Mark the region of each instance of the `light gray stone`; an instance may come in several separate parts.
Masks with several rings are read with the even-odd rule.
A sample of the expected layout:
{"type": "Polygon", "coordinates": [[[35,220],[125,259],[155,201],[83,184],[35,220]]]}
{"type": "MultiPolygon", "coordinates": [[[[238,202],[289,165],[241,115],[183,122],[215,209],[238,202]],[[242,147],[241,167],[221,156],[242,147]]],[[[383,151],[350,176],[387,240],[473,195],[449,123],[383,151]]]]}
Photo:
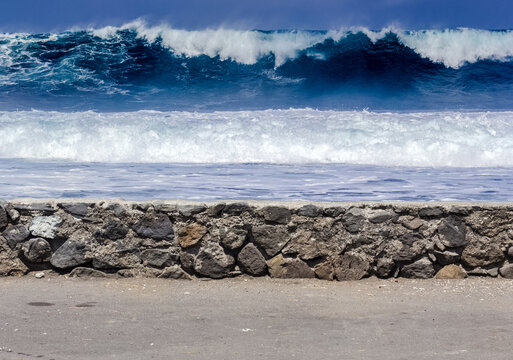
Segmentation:
{"type": "Polygon", "coordinates": [[[502,277],[510,279],[513,279],[513,264],[507,264],[502,267],[501,267],[499,271],[502,277]]]}
{"type": "Polygon", "coordinates": [[[369,217],[369,221],[376,224],[385,222],[390,220],[392,219],[397,215],[391,210],[376,210],[371,213],[369,217]]]}
{"type": "Polygon", "coordinates": [[[192,279],[190,275],[185,272],[179,265],[172,265],[174,266],[166,267],[164,270],[163,268],[162,272],[156,277],[161,278],[177,279],[184,280],[190,280],[192,279]]]}
{"type": "Polygon", "coordinates": [[[89,278],[104,278],[108,276],[107,274],[101,271],[95,269],[84,267],[76,267],[71,271],[69,275],[70,277],[89,278]]]}
{"type": "Polygon", "coordinates": [[[228,227],[226,226],[221,226],[219,229],[220,243],[226,248],[232,250],[239,248],[243,245],[246,240],[248,232],[247,230],[228,227]]]}
{"type": "Polygon", "coordinates": [[[33,236],[42,237],[48,239],[54,239],[58,226],[62,223],[62,219],[57,215],[50,216],[38,216],[33,218],[31,224],[29,228],[30,231],[33,236]]]}
{"type": "Polygon", "coordinates": [[[395,262],[390,258],[379,258],[377,262],[376,269],[376,275],[382,278],[385,278],[390,276],[395,267],[395,262]]]}

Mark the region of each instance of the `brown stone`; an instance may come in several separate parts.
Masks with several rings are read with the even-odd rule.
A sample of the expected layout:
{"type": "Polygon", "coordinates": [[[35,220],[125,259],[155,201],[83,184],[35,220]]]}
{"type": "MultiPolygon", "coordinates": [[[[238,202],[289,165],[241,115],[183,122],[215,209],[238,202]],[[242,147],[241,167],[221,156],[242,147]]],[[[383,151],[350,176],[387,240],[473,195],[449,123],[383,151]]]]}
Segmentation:
{"type": "Polygon", "coordinates": [[[313,270],[304,262],[299,259],[284,258],[281,254],[271,259],[267,262],[269,269],[270,276],[274,278],[314,278],[315,274],[313,270]]]}
{"type": "Polygon", "coordinates": [[[188,248],[196,245],[200,241],[207,231],[206,227],[197,223],[193,223],[184,227],[180,229],[178,233],[178,237],[179,243],[182,248],[188,248]]]}
{"type": "Polygon", "coordinates": [[[438,272],[435,276],[436,279],[463,279],[467,277],[468,276],[465,270],[463,270],[460,266],[452,264],[451,265],[447,265],[442,268],[438,272]]]}

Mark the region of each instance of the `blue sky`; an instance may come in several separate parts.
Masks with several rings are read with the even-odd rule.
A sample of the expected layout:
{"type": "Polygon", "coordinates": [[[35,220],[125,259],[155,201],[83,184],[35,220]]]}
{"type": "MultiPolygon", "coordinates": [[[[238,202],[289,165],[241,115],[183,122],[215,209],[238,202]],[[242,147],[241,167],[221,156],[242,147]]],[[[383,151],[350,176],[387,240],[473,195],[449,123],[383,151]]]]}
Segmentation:
{"type": "Polygon", "coordinates": [[[0,31],[22,31],[39,32],[64,30],[74,26],[86,27],[90,26],[119,25],[137,18],[145,18],[150,24],[165,22],[176,28],[195,29],[224,26],[234,28],[257,29],[332,29],[358,25],[376,29],[393,24],[406,29],[470,27],[489,29],[513,28],[513,0],[298,0],[121,0],[1,0],[0,5],[0,31]]]}

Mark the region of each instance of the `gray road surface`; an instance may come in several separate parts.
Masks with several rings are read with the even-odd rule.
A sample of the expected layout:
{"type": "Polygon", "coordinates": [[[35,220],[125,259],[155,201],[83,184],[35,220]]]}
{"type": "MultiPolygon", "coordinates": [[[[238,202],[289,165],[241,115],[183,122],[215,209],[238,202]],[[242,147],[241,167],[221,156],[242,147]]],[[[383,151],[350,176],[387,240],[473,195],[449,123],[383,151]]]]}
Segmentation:
{"type": "Polygon", "coordinates": [[[25,277],[20,279],[0,279],[0,359],[80,360],[85,359],[221,359],[436,359],[513,359],[513,281],[500,279],[432,280],[369,280],[342,283],[311,280],[236,279],[212,281],[176,281],[148,279],[100,280],[25,277]]]}

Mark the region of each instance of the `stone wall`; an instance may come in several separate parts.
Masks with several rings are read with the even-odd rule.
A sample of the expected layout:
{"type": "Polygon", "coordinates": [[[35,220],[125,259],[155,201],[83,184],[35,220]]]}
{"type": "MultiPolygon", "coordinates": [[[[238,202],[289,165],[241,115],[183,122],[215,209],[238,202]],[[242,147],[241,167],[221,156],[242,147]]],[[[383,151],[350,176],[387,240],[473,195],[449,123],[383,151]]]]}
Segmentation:
{"type": "Polygon", "coordinates": [[[180,279],[195,277],[221,278],[242,275],[282,278],[315,278],[330,280],[357,280],[365,277],[456,278],[469,275],[513,277],[513,204],[457,203],[266,203],[262,202],[191,204],[172,202],[127,202],[74,200],[70,201],[19,201],[0,203],[0,276],[23,275],[31,271],[52,270],[57,273],[78,276],[154,277],[180,279]]]}

